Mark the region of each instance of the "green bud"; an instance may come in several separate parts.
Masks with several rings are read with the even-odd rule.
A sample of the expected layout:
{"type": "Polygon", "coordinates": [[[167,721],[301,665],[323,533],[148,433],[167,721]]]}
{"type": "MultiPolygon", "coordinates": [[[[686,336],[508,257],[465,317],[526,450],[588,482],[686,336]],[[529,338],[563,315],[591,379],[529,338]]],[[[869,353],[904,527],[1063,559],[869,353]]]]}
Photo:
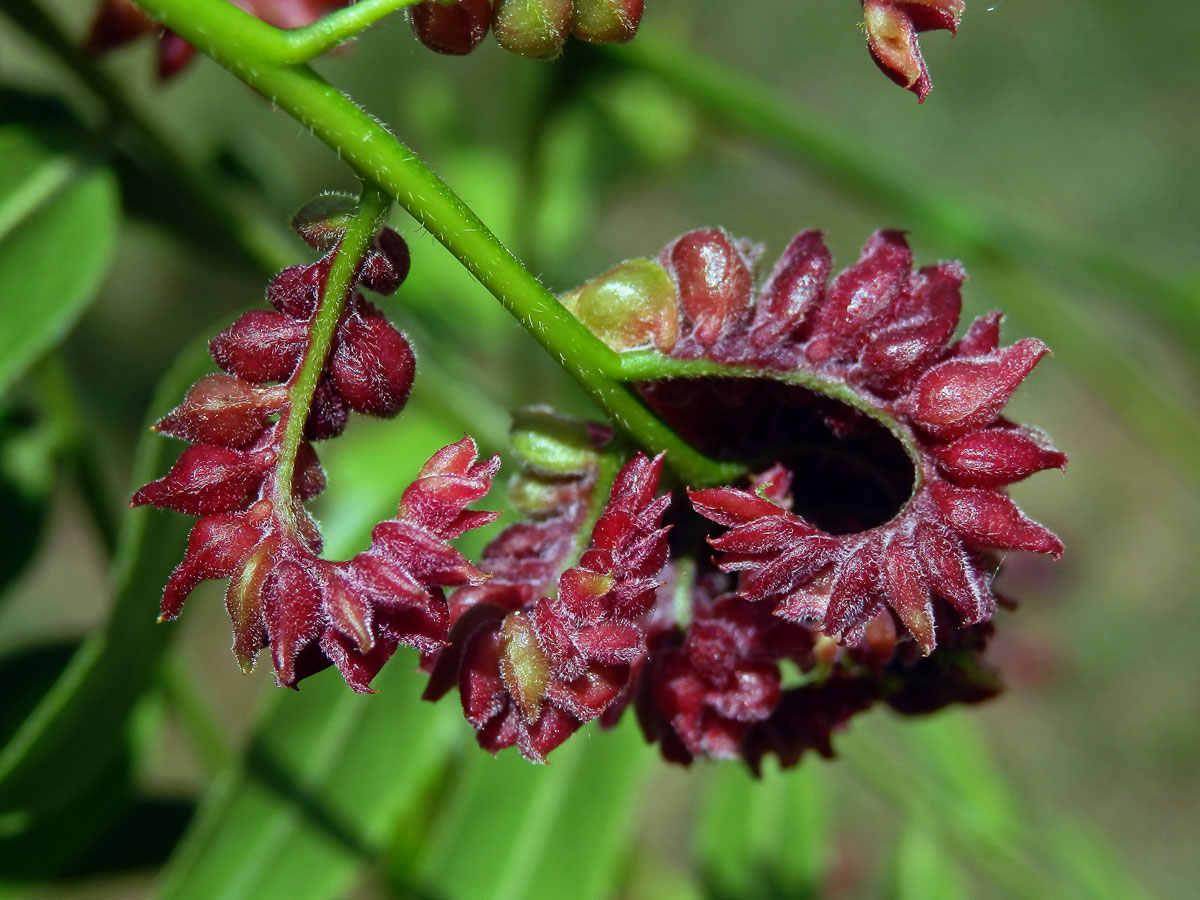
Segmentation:
{"type": "Polygon", "coordinates": [[[325,192],[307,203],[292,217],[291,226],[303,240],[319,252],[329,252],[341,239],[357,208],[357,199],[352,195],[336,192],[325,192]]]}
{"type": "Polygon", "coordinates": [[[594,427],[585,422],[557,414],[545,407],[531,407],[516,412],[510,434],[510,442],[514,451],[527,469],[550,478],[583,475],[597,465],[599,446],[602,442],[594,427]]]}
{"type": "Polygon", "coordinates": [[[508,487],[508,498],[513,507],[523,514],[532,518],[538,518],[558,511],[575,496],[578,490],[576,481],[551,478],[531,472],[521,472],[511,477],[508,487]]]}
{"type": "Polygon", "coordinates": [[[644,0],[575,0],[572,15],[572,33],[577,37],[593,43],[622,43],[631,40],[636,34],[643,12],[644,0]]]}

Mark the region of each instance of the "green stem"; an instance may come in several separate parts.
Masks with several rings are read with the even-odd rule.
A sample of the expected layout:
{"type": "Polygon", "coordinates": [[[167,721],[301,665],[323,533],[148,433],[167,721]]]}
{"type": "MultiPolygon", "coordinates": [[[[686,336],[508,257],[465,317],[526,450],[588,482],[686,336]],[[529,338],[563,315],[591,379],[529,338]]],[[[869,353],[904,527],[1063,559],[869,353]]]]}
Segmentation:
{"type": "Polygon", "coordinates": [[[371,116],[307,67],[277,64],[257,53],[278,31],[223,0],[140,0],[140,6],[311,130],[313,134],[340,154],[364,179],[383,188],[462,263],[591,396],[617,426],[650,451],[667,450],[671,467],[686,481],[694,485],[720,483],[740,475],[743,467],[706,458],[689,446],[639,402],[627,388],[607,375],[617,366],[616,354],[594,336],[523,266],[455,193],[407,147],[371,116]]]}
{"type": "Polygon", "coordinates": [[[616,476],[621,467],[622,457],[628,455],[617,452],[619,448],[611,446],[600,454],[597,463],[596,480],[585,517],[575,533],[570,551],[563,559],[558,568],[559,574],[578,565],[579,561],[591,543],[592,533],[596,523],[604,512],[607,506],[616,476]]]}
{"type": "Polygon", "coordinates": [[[392,199],[368,182],[362,192],[357,210],[348,223],[332,264],[325,288],[311,324],[308,346],[303,360],[289,387],[288,408],[284,418],[284,432],[276,465],[276,506],[285,517],[291,515],[295,464],[314,394],[325,367],[336,330],[354,287],[355,276],[372,240],[384,225],[392,199]]]}
{"type": "Polygon", "coordinates": [[[265,33],[255,35],[255,50],[263,57],[282,64],[296,64],[308,62],[361,33],[383,18],[406,7],[417,4],[422,0],[360,0],[355,4],[330,13],[308,26],[286,31],[275,29],[270,37],[265,33]]]}

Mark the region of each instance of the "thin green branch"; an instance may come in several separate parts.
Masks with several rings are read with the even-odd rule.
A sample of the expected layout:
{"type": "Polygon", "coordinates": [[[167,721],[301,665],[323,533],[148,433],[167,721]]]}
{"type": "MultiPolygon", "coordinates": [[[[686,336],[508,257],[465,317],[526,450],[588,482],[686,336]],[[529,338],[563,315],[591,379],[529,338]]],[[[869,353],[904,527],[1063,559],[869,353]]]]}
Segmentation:
{"type": "Polygon", "coordinates": [[[276,466],[276,507],[289,516],[292,508],[293,481],[296,458],[304,433],[304,428],[316,389],[325,367],[337,327],[354,287],[354,279],[374,237],[384,225],[391,206],[391,198],[369,182],[362,191],[358,207],[348,223],[332,264],[327,281],[311,325],[307,350],[288,392],[288,408],[284,418],[284,433],[276,466]]]}
{"type": "Polygon", "coordinates": [[[669,464],[682,479],[693,485],[720,483],[740,475],[742,467],[714,460],[699,454],[641,404],[627,388],[607,375],[617,364],[615,353],[594,336],[518,261],[464,202],[404,144],[352,101],[305,66],[286,66],[264,58],[252,51],[276,30],[223,0],[139,0],[142,7],[311,130],[315,136],[339,153],[364,179],[383,188],[462,263],[590,395],[618,427],[651,451],[667,450],[669,464]]]}
{"type": "Polygon", "coordinates": [[[360,0],[351,6],[329,13],[311,25],[291,30],[271,29],[275,34],[255,33],[254,49],[257,54],[276,63],[291,65],[308,62],[362,33],[384,17],[422,1],[418,0],[360,0]]]}
{"type": "Polygon", "coordinates": [[[834,399],[855,409],[884,426],[901,444],[909,457],[918,468],[915,489],[920,483],[919,467],[922,458],[911,433],[896,420],[880,410],[875,402],[861,395],[844,381],[826,377],[804,369],[774,370],[723,364],[709,359],[675,359],[651,350],[627,352],[620,355],[619,367],[612,374],[621,380],[633,382],[677,378],[771,378],[780,382],[800,386],[811,392],[834,399]]]}

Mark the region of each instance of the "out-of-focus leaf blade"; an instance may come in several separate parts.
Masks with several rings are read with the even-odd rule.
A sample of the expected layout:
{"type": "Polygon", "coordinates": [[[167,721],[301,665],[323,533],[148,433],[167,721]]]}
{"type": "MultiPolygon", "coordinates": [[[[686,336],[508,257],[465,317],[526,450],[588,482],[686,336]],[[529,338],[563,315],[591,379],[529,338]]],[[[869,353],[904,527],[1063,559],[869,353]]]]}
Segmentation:
{"type": "Polygon", "coordinates": [[[412,809],[450,754],[456,723],[450,707],[421,703],[419,679],[411,671],[415,659],[404,653],[376,678],[377,696],[354,695],[332,670],[303,683],[299,694],[274,696],[241,761],[220,776],[185,843],[180,846],[158,895],[166,900],[304,897],[309,900],[342,896],[360,869],[370,863],[390,832],[394,819],[412,809]]]}
{"type": "Polygon", "coordinates": [[[458,780],[428,846],[422,850],[415,873],[416,893],[452,900],[473,900],[484,895],[493,900],[553,897],[591,900],[614,895],[614,881],[625,854],[637,803],[646,799],[643,789],[654,756],[628,715],[620,727],[604,734],[590,730],[575,736],[552,754],[546,766],[533,766],[512,750],[491,758],[481,751],[468,756],[457,775],[458,780]]]}
{"type": "Polygon", "coordinates": [[[704,892],[697,880],[689,873],[668,865],[664,860],[638,856],[621,896],[626,900],[712,900],[712,895],[704,892]]]}
{"type": "Polygon", "coordinates": [[[130,792],[130,777],[128,747],[123,745],[118,753],[106,754],[104,768],[94,770],[95,776],[75,789],[70,807],[59,810],[57,815],[31,817],[12,812],[0,818],[0,871],[7,881],[25,881],[63,876],[76,870],[102,836],[111,833],[112,827],[127,804],[130,792]]]}
{"type": "Polygon", "coordinates": [[[1152,896],[1131,875],[1121,863],[1121,856],[1099,836],[1079,822],[1063,820],[1052,826],[1051,843],[1052,850],[1061,867],[1075,884],[1077,895],[1102,900],[1138,900],[1152,896]]]}
{"type": "MultiPolygon", "coordinates": [[[[1053,840],[1063,824],[1021,800],[996,765],[982,737],[966,712],[951,710],[926,719],[898,721],[880,716],[865,717],[838,745],[842,755],[872,791],[919,823],[950,858],[981,876],[989,884],[1021,898],[1073,896],[1089,896],[1072,861],[1060,853],[1053,840]]],[[[1118,856],[1108,859],[1115,873],[1124,870],[1118,856]]],[[[1073,825],[1087,831],[1082,822],[1073,825]]]]}
{"type": "Polygon", "coordinates": [[[576,107],[559,109],[545,126],[539,149],[538,185],[539,193],[526,214],[532,220],[532,242],[541,260],[570,260],[598,214],[596,210],[596,193],[593,188],[591,166],[596,140],[597,123],[588,110],[576,107]]]}
{"type": "Polygon", "coordinates": [[[970,822],[972,829],[1001,837],[1015,839],[1020,833],[1024,823],[1016,796],[996,764],[983,736],[968,718],[958,711],[948,711],[938,715],[905,722],[902,737],[914,756],[939,785],[942,796],[958,806],[963,823],[970,822]]]}
{"type": "MultiPolygon", "coordinates": [[[[73,805],[60,815],[38,818],[28,824],[9,816],[10,833],[0,835],[0,871],[5,879],[35,879],[68,875],[75,877],[132,870],[163,862],[194,810],[194,804],[178,799],[134,795],[131,790],[128,753],[114,754],[111,765],[75,795],[73,805]]],[[[0,698],[0,741],[8,741],[70,662],[80,646],[78,641],[61,641],[23,647],[0,658],[0,682],[9,687],[0,698]]]]}
{"type": "Polygon", "coordinates": [[[69,874],[76,878],[88,877],[147,869],[161,865],[170,854],[195,812],[195,803],[185,798],[166,796],[135,795],[128,798],[119,815],[98,841],[89,848],[86,854],[72,865],[69,874]]]}
{"type": "Polygon", "coordinates": [[[1053,881],[1028,828],[1011,830],[1009,814],[996,812],[1016,807],[994,793],[998,789],[1006,793],[1007,787],[982,746],[969,721],[962,713],[944,712],[923,721],[897,720],[879,715],[864,718],[839,744],[840,753],[872,792],[930,830],[956,860],[978,872],[987,882],[998,886],[1018,897],[1049,897],[1053,881]],[[960,765],[977,767],[984,777],[977,782],[950,779],[947,773],[954,770],[953,759],[975,755],[960,765]],[[918,740],[922,746],[917,752],[912,744],[918,740]],[[915,735],[931,727],[932,733],[915,735]]]}
{"type": "Polygon", "coordinates": [[[705,787],[703,801],[695,835],[698,864],[711,897],[749,899],[817,897],[829,860],[832,831],[827,786],[828,771],[821,760],[809,759],[797,768],[783,772],[769,760],[760,779],[756,779],[741,765],[728,764],[715,767],[705,787]]]}
{"type": "Polygon", "coordinates": [[[95,294],[113,253],[119,206],[115,177],[106,169],[77,156],[57,150],[24,128],[10,126],[0,129],[0,322],[0,395],[40,355],[60,341],[95,294]]]}
{"type": "MultiPolygon", "coordinates": [[[[399,819],[413,814],[453,754],[452,744],[466,736],[453,704],[432,705],[419,700],[424,678],[415,674],[416,657],[403,650],[375,680],[376,696],[354,695],[332,669],[303,682],[298,693],[279,691],[272,694],[241,758],[228,766],[204,800],[199,816],[163,876],[159,897],[169,900],[303,897],[307,900],[341,897],[362,869],[382,853],[399,819]]],[[[401,494],[428,455],[456,437],[437,405],[415,393],[401,421],[382,423],[353,422],[348,436],[322,447],[332,490],[320,510],[331,555],[345,558],[361,546],[374,523],[393,514],[401,494]]]]}
{"type": "Polygon", "coordinates": [[[5,513],[0,518],[0,597],[8,589],[30,563],[44,532],[55,473],[56,438],[51,429],[34,422],[14,409],[0,409],[0,509],[5,513]]]}
{"type": "MultiPolygon", "coordinates": [[[[129,512],[123,525],[114,572],[115,605],[105,626],[86,640],[61,675],[0,751],[0,820],[11,824],[10,834],[73,809],[77,803],[125,754],[129,717],[137,701],[154,682],[161,657],[175,629],[155,625],[158,596],[181,550],[189,520],[174,514],[142,509],[129,512]]],[[[204,368],[202,347],[194,347],[164,379],[151,406],[151,421],[172,405],[204,368]]],[[[140,447],[135,472],[135,483],[143,483],[163,471],[165,458],[178,446],[148,432],[140,447]]]]}
{"type": "Polygon", "coordinates": [[[964,900],[972,895],[958,866],[934,837],[922,828],[911,826],[903,830],[897,842],[888,885],[885,895],[893,900],[964,900]]]}
{"type": "Polygon", "coordinates": [[[23,646],[0,658],[0,682],[8,687],[0,697],[0,743],[6,743],[12,737],[43,695],[58,678],[78,649],[79,641],[65,640],[23,646]]]}

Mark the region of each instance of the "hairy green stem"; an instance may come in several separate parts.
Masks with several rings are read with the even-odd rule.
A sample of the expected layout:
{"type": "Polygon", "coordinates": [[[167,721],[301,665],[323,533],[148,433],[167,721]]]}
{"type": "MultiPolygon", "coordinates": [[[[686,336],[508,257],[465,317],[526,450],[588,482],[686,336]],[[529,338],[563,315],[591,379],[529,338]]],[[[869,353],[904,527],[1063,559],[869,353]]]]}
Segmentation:
{"type": "Polygon", "coordinates": [[[886,428],[900,443],[914,466],[914,492],[920,487],[922,455],[911,432],[891,416],[879,409],[877,403],[859,393],[844,381],[803,369],[774,370],[725,364],[706,359],[675,359],[651,350],[621,353],[619,369],[614,374],[622,380],[632,382],[677,378],[731,378],[770,379],[798,386],[812,392],[838,401],[857,410],[886,428]]]}
{"type": "Polygon", "coordinates": [[[406,7],[417,4],[422,0],[360,0],[351,6],[329,13],[311,25],[286,31],[273,30],[273,33],[262,32],[254,35],[256,52],[263,57],[282,64],[295,64],[308,62],[361,33],[383,18],[406,7]]]}
{"type": "Polygon", "coordinates": [[[721,483],[741,474],[742,467],[707,458],[690,447],[641,403],[626,387],[607,374],[617,368],[616,354],[594,336],[520,263],[456,194],[408,148],[383,126],[306,66],[287,66],[263,57],[257,50],[280,32],[223,0],[139,0],[142,7],[311,130],[313,134],[340,154],[364,179],[383,188],[460,261],[592,397],[618,427],[651,451],[667,450],[671,467],[688,483],[698,485],[721,483]]]}
{"type": "Polygon", "coordinates": [[[333,261],[327,281],[311,323],[308,346],[301,364],[289,386],[287,411],[284,418],[284,432],[276,465],[276,506],[285,515],[291,515],[295,464],[315,391],[326,365],[336,330],[354,287],[355,276],[372,240],[385,224],[391,205],[390,197],[368,182],[362,191],[358,207],[349,222],[333,261]]]}

